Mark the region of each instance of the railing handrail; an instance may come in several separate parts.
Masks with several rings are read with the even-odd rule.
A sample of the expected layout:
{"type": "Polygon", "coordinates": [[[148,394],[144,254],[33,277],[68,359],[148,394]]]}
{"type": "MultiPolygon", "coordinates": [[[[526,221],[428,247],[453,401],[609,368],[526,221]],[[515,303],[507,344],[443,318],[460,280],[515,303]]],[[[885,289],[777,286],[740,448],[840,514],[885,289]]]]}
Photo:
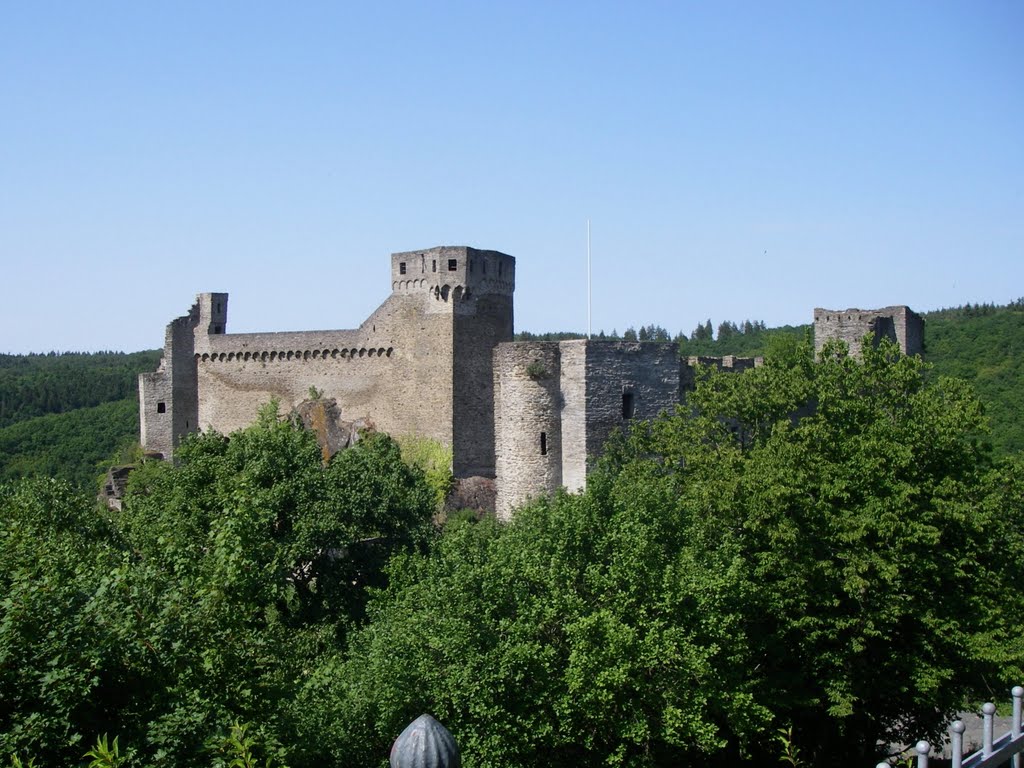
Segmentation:
{"type": "MultiPolygon", "coordinates": [[[[1012,759],[1014,768],[1021,768],[1021,753],[1024,753],[1024,741],[1022,717],[1024,713],[1024,687],[1016,686],[1010,691],[1013,701],[1013,711],[1011,721],[1011,730],[998,739],[994,739],[994,716],[997,708],[989,701],[982,706],[983,727],[982,736],[982,749],[965,758],[963,754],[963,736],[966,726],[961,720],[954,721],[949,727],[952,757],[951,768],[987,768],[1004,764],[1012,759]]],[[[919,741],[914,748],[917,755],[917,768],[927,768],[930,750],[930,744],[926,741],[919,741]]],[[[889,762],[879,762],[875,768],[892,768],[889,762]]]]}

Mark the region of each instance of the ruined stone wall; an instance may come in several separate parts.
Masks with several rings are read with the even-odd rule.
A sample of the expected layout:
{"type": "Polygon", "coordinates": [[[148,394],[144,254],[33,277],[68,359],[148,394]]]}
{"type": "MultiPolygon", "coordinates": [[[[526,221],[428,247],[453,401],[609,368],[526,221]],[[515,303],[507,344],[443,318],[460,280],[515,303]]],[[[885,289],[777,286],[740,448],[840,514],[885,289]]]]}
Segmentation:
{"type": "Polygon", "coordinates": [[[876,345],[880,339],[888,337],[897,342],[902,352],[908,355],[921,354],[923,350],[923,319],[907,307],[902,305],[868,310],[853,308],[842,310],[832,310],[817,307],[814,311],[815,353],[819,354],[827,341],[837,339],[846,343],[852,355],[856,356],[860,354],[863,337],[870,334],[876,345]]]}
{"type": "Polygon", "coordinates": [[[683,364],[681,376],[681,389],[683,393],[691,391],[695,388],[697,371],[699,366],[710,366],[728,372],[740,372],[763,365],[764,357],[750,357],[728,356],[717,357],[703,356],[689,356],[683,364]]]}
{"type": "Polygon", "coordinates": [[[157,371],[140,375],[139,384],[141,444],[149,451],[170,459],[184,434],[196,425],[196,383],[191,359],[194,348],[194,330],[199,319],[199,302],[197,301],[186,316],[176,318],[166,327],[164,351],[157,371]]]}
{"type": "Polygon", "coordinates": [[[561,359],[561,374],[560,381],[562,404],[562,484],[569,490],[575,492],[585,488],[588,468],[587,463],[587,340],[572,340],[558,343],[561,359]]]}
{"type": "Polygon", "coordinates": [[[494,374],[497,492],[496,511],[499,519],[510,519],[514,507],[537,495],[553,493],[561,486],[562,448],[559,346],[557,342],[524,342],[500,344],[494,351],[494,374]]]}
{"type": "Polygon", "coordinates": [[[924,353],[924,321],[922,317],[906,306],[894,306],[885,310],[893,319],[897,340],[903,353],[907,355],[919,355],[924,353]]]}

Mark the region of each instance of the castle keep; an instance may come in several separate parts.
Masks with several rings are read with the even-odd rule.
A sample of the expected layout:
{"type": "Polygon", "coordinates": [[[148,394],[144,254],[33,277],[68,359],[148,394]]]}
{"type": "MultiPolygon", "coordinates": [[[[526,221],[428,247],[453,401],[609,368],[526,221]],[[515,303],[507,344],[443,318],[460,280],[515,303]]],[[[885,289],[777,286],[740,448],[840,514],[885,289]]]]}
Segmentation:
{"type": "MultiPolygon", "coordinates": [[[[564,487],[577,491],[585,486],[588,467],[612,432],[633,419],[650,419],[678,404],[692,384],[695,364],[709,362],[730,370],[742,370],[760,361],[736,357],[680,361],[675,345],[653,342],[575,340],[558,342],[512,342],[515,259],[503,253],[464,247],[439,247],[391,255],[391,296],[355,330],[228,334],[228,293],[201,293],[187,315],[174,319],[166,328],[163,357],[157,371],[139,375],[141,441],[144,449],[170,459],[185,435],[203,429],[229,433],[251,424],[260,407],[276,397],[284,411],[291,411],[313,396],[332,399],[348,421],[364,418],[389,434],[426,436],[452,448],[454,477],[496,479],[496,512],[504,519],[524,500],[564,487]]],[[[895,338],[907,355],[921,351],[922,320],[904,306],[879,310],[814,310],[817,349],[828,338],[843,338],[856,350],[865,333],[895,338]]]]}

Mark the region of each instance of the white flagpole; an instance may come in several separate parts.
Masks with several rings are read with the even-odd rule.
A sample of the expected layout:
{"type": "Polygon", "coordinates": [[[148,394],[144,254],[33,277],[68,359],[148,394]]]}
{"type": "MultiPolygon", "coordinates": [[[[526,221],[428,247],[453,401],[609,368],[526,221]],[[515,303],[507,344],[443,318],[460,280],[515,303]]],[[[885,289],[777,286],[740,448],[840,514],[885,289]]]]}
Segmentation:
{"type": "Polygon", "coordinates": [[[587,338],[590,339],[592,334],[591,319],[591,243],[590,220],[588,217],[587,222],[587,331],[587,338]]]}

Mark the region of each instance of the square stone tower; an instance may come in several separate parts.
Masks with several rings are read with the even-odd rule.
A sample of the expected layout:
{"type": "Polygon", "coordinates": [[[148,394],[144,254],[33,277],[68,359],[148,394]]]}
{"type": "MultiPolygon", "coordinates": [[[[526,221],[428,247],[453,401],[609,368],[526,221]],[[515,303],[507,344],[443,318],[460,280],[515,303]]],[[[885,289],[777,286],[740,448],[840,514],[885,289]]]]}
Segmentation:
{"type": "Polygon", "coordinates": [[[923,352],[924,331],[922,318],[905,305],[899,305],[867,310],[854,308],[843,310],[831,310],[817,307],[814,311],[815,354],[819,354],[826,341],[837,339],[845,341],[852,355],[859,355],[863,338],[870,333],[876,345],[883,337],[896,341],[904,355],[917,355],[923,352]]]}

